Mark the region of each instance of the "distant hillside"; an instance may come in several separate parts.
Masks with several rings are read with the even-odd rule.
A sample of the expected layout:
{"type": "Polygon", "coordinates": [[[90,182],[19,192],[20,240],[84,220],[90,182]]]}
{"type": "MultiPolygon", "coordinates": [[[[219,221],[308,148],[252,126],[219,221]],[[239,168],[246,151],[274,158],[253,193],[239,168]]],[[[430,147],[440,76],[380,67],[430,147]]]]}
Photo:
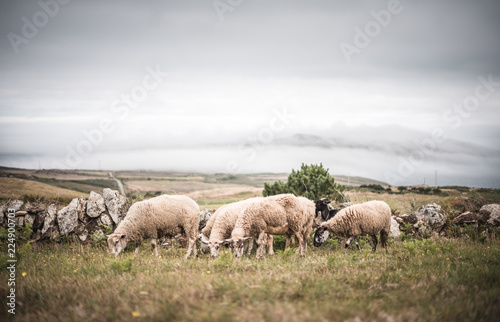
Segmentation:
{"type": "Polygon", "coordinates": [[[336,183],[339,183],[343,185],[358,186],[365,184],[378,184],[384,186],[389,186],[389,184],[385,182],[375,180],[367,178],[354,176],[336,175],[332,175],[335,179],[336,183]]]}

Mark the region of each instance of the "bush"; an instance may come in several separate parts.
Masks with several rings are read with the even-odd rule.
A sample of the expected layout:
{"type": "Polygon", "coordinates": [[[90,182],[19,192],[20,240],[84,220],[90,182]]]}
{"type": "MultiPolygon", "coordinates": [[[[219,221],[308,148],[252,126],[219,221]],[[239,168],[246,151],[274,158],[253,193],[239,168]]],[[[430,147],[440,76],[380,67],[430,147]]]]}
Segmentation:
{"type": "Polygon", "coordinates": [[[359,188],[366,188],[375,191],[384,191],[385,189],[379,184],[364,184],[359,186],[361,187],[359,188]]]}
{"type": "Polygon", "coordinates": [[[262,193],[264,197],[286,193],[291,193],[297,196],[302,196],[312,200],[317,200],[325,196],[331,200],[342,202],[350,201],[349,200],[348,196],[344,195],[345,186],[341,185],[335,183],[335,179],[329,174],[328,169],[323,168],[322,164],[318,165],[308,165],[302,164],[300,170],[294,171],[293,169],[286,182],[277,181],[272,184],[265,183],[263,192],[262,193]]]}

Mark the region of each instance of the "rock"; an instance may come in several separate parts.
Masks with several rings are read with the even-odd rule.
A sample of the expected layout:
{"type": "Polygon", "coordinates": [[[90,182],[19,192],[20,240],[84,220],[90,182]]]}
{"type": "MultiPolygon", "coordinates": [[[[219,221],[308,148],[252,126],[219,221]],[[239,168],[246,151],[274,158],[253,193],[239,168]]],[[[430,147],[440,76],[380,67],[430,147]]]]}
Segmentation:
{"type": "Polygon", "coordinates": [[[34,222],[32,226],[33,231],[37,233],[38,233],[39,231],[41,236],[41,231],[43,227],[44,223],[44,220],[46,215],[46,211],[41,211],[43,212],[38,212],[35,216],[34,222]]]}
{"type": "Polygon", "coordinates": [[[99,224],[102,224],[106,226],[109,226],[113,224],[113,222],[111,218],[108,214],[105,213],[101,215],[98,220],[99,220],[99,224]]]}
{"type": "Polygon", "coordinates": [[[395,218],[397,217],[393,216],[391,218],[391,233],[394,239],[395,237],[395,239],[399,238],[399,237],[401,233],[400,229],[399,224],[395,218]]]}
{"type": "Polygon", "coordinates": [[[42,212],[45,210],[43,205],[37,202],[33,203],[32,203],[29,202],[24,205],[23,209],[29,213],[34,214],[41,212],[42,212]]]}
{"type": "Polygon", "coordinates": [[[200,212],[199,225],[199,231],[200,231],[204,228],[211,217],[215,211],[215,209],[210,209],[206,208],[200,212]]]}
{"type": "Polygon", "coordinates": [[[79,224],[74,231],[75,234],[77,235],[81,242],[85,242],[87,240],[89,233],[84,224],[79,224]]]}
{"type": "Polygon", "coordinates": [[[418,221],[418,220],[415,214],[409,214],[411,215],[405,214],[400,217],[399,217],[403,222],[405,224],[411,224],[413,225],[417,223],[418,221]]]}
{"type": "Polygon", "coordinates": [[[431,235],[433,230],[437,231],[439,233],[445,225],[447,220],[447,216],[438,204],[434,203],[430,204],[421,206],[418,210],[413,213],[417,218],[416,228],[421,235],[424,234],[431,235]]]}
{"type": "Polygon", "coordinates": [[[401,225],[404,224],[403,218],[402,220],[401,218],[396,216],[392,216],[392,217],[397,223],[401,225]]]}
{"type": "Polygon", "coordinates": [[[3,223],[5,219],[4,211],[5,207],[5,205],[1,205],[3,206],[0,206],[0,225],[3,225],[3,223]]]}
{"type": "Polygon", "coordinates": [[[457,225],[472,224],[476,224],[479,222],[480,218],[478,215],[478,214],[470,212],[466,212],[462,214],[453,219],[452,223],[457,225]]]}
{"type": "Polygon", "coordinates": [[[119,193],[118,191],[107,188],[103,189],[103,195],[105,202],[105,204],[109,214],[115,223],[118,224],[125,217],[130,205],[127,198],[119,193]]]}
{"type": "Polygon", "coordinates": [[[82,197],[81,196],[78,200],[78,204],[77,209],[78,219],[82,222],[86,222],[85,214],[86,210],[87,201],[82,197]]]}
{"type": "Polygon", "coordinates": [[[13,200],[15,201],[11,201],[4,205],[4,210],[5,214],[7,214],[8,210],[13,209],[14,212],[18,212],[24,204],[23,201],[19,200],[13,200]]]}
{"type": "Polygon", "coordinates": [[[98,217],[106,211],[106,208],[104,198],[99,194],[93,191],[91,191],[87,204],[87,208],[86,212],[87,216],[91,217],[92,218],[96,218],[98,217]]]}
{"type": "Polygon", "coordinates": [[[37,216],[30,214],[26,214],[25,219],[25,224],[30,224],[32,227],[35,221],[36,217],[37,216]]]}
{"type": "Polygon", "coordinates": [[[24,216],[16,216],[15,219],[15,226],[20,227],[24,226],[24,216]]]}
{"type": "Polygon", "coordinates": [[[57,220],[59,228],[60,234],[65,235],[74,231],[78,224],[79,198],[74,198],[69,205],[61,209],[57,214],[57,220]]]}
{"type": "Polygon", "coordinates": [[[500,226],[500,204],[489,204],[481,207],[479,213],[483,220],[489,224],[489,225],[496,226],[496,227],[500,226]]]}
{"type": "Polygon", "coordinates": [[[51,228],[55,226],[54,224],[56,217],[57,213],[57,209],[55,205],[54,204],[50,204],[48,208],[44,220],[44,222],[42,230],[42,234],[44,234],[51,228]]]}

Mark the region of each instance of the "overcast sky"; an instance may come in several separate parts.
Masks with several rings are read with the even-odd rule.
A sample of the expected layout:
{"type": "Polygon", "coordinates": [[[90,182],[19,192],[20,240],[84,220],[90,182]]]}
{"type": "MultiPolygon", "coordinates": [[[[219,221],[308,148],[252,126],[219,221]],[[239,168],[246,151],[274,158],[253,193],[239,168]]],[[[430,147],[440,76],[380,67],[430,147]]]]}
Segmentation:
{"type": "Polygon", "coordinates": [[[423,1],[268,1],[260,0],[180,1],[64,1],[10,1],[0,3],[0,165],[33,168],[86,168],[175,170],[207,172],[288,172],[302,163],[323,163],[334,174],[360,175],[396,184],[434,183],[434,170],[439,171],[438,183],[500,187],[500,36],[500,1],[423,1]]]}

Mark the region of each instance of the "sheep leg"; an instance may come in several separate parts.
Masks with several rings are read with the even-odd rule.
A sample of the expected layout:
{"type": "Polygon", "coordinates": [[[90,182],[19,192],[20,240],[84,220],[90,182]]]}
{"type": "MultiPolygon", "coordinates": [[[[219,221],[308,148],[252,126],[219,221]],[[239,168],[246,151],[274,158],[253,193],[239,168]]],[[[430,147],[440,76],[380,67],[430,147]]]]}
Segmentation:
{"type": "Polygon", "coordinates": [[[137,242],[136,243],[136,247],[134,253],[136,256],[139,252],[139,251],[141,243],[137,242]]]}
{"type": "Polygon", "coordinates": [[[388,252],[388,235],[389,233],[385,231],[381,231],[380,234],[381,243],[383,248],[385,248],[387,254],[388,252]]]}
{"type": "Polygon", "coordinates": [[[188,243],[188,250],[185,256],[185,260],[186,259],[191,255],[192,252],[193,256],[193,257],[197,257],[196,239],[192,237],[190,237],[188,243]]]}
{"type": "Polygon", "coordinates": [[[269,255],[273,255],[275,254],[273,248],[273,236],[271,235],[267,235],[267,243],[268,253],[269,255]]]}
{"type": "Polygon", "coordinates": [[[294,245],[296,248],[299,247],[299,240],[295,235],[294,237],[294,245]]]}
{"type": "Polygon", "coordinates": [[[264,255],[265,253],[265,249],[267,237],[265,231],[263,231],[259,233],[259,235],[257,241],[256,241],[258,246],[256,254],[256,258],[258,259],[264,255]]]}
{"type": "Polygon", "coordinates": [[[287,233],[286,238],[285,250],[289,248],[291,243],[291,235],[288,235],[287,233]]]}
{"type": "Polygon", "coordinates": [[[372,237],[373,245],[372,249],[372,253],[375,253],[378,242],[377,237],[375,234],[370,237],[372,237]]]}
{"type": "Polygon", "coordinates": [[[298,252],[302,258],[303,257],[305,256],[305,249],[307,246],[305,245],[305,241],[303,237],[300,233],[295,233],[295,237],[298,241],[299,242],[299,246],[297,249],[296,253],[298,252]]]}
{"type": "Polygon", "coordinates": [[[156,238],[151,238],[151,244],[155,254],[155,256],[159,257],[157,256],[159,256],[157,248],[157,242],[156,238]]]}
{"type": "Polygon", "coordinates": [[[347,249],[350,244],[350,243],[352,239],[352,238],[353,237],[349,238],[346,240],[344,252],[346,254],[347,249]]]}
{"type": "Polygon", "coordinates": [[[357,246],[361,254],[362,251],[359,243],[358,237],[355,237],[354,239],[357,246]]]}
{"type": "Polygon", "coordinates": [[[249,239],[247,243],[247,253],[250,257],[254,244],[254,239],[252,238],[253,239],[249,239]]]}

